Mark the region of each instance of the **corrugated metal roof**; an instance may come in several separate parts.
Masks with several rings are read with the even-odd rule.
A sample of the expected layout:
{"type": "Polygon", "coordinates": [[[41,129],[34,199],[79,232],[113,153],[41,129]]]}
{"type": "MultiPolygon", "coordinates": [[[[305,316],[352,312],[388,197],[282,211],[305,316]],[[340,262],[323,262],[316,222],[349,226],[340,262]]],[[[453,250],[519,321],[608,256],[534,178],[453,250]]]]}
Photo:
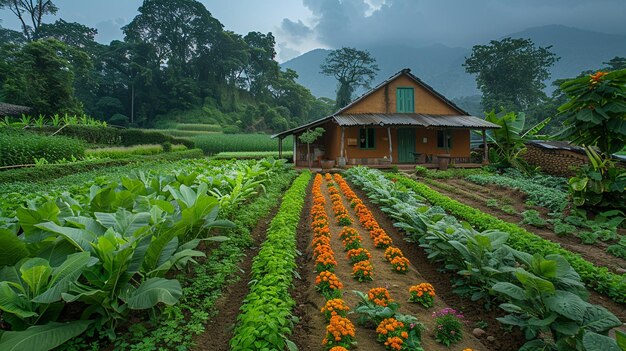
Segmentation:
{"type": "Polygon", "coordinates": [[[474,116],[439,115],[413,114],[398,113],[394,114],[361,114],[339,115],[333,117],[340,126],[371,126],[375,125],[384,126],[400,126],[404,125],[409,126],[434,127],[459,128],[479,128],[492,129],[499,128],[498,125],[491,123],[474,116]]]}

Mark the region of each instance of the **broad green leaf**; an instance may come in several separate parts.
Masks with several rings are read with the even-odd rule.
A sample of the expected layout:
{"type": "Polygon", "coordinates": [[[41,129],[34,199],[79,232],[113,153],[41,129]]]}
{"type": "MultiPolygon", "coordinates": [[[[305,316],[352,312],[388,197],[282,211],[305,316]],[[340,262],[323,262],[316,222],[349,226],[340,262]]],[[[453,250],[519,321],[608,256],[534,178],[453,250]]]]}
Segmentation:
{"type": "Polygon", "coordinates": [[[144,212],[134,214],[122,208],[115,213],[106,213],[96,212],[94,214],[100,224],[101,224],[106,228],[114,228],[116,231],[124,236],[131,236],[139,229],[150,225],[150,213],[144,212]]]}
{"type": "Polygon", "coordinates": [[[0,229],[0,266],[13,265],[23,258],[28,257],[29,253],[24,242],[17,237],[14,233],[8,230],[4,229],[0,229]]]}
{"type": "Polygon", "coordinates": [[[145,281],[137,288],[132,287],[119,297],[127,304],[130,309],[146,309],[154,307],[157,304],[162,302],[168,305],[176,304],[182,295],[182,289],[180,283],[176,280],[169,280],[162,278],[150,278],[145,281]]]}
{"type": "Polygon", "coordinates": [[[68,256],[65,262],[53,270],[51,279],[48,284],[48,289],[41,294],[35,297],[32,301],[38,303],[45,303],[49,304],[61,300],[61,294],[67,292],[71,283],[77,280],[80,276],[82,272],[87,266],[90,259],[90,254],[87,252],[80,252],[68,256]]]}
{"type": "Polygon", "coordinates": [[[38,315],[34,312],[27,310],[24,305],[24,300],[11,288],[7,282],[3,281],[0,284],[0,310],[6,313],[15,315],[20,318],[23,319],[31,317],[38,315]]]}
{"type": "Polygon", "coordinates": [[[586,330],[593,331],[599,333],[604,333],[608,331],[613,328],[620,326],[622,322],[614,315],[606,309],[600,306],[590,304],[585,311],[583,322],[583,326],[586,330]]]}
{"type": "Polygon", "coordinates": [[[493,285],[492,290],[501,293],[510,297],[517,300],[526,300],[526,295],[524,289],[521,288],[511,283],[505,282],[500,282],[493,285]]]}
{"type": "Polygon", "coordinates": [[[570,292],[558,290],[553,296],[545,297],[545,304],[553,311],[572,320],[582,323],[585,312],[589,304],[581,299],[579,296],[570,292]]]}
{"type": "Polygon", "coordinates": [[[606,336],[592,332],[586,332],[583,337],[583,346],[585,347],[585,351],[621,351],[620,348],[615,340],[607,336],[606,336]]]}
{"type": "Polygon", "coordinates": [[[0,349],[4,351],[46,351],[51,350],[71,339],[83,333],[92,322],[88,320],[80,320],[67,323],[57,323],[55,322],[44,325],[33,326],[23,331],[12,331],[4,332],[0,338],[0,349]]]}
{"type": "Polygon", "coordinates": [[[48,284],[52,271],[52,269],[47,260],[40,258],[31,258],[24,262],[20,268],[21,278],[28,286],[32,295],[31,296],[38,294],[43,291],[48,284]]]}
{"type": "Polygon", "coordinates": [[[47,222],[36,225],[36,227],[58,234],[62,236],[80,250],[83,251],[91,251],[91,247],[90,243],[96,240],[96,235],[84,229],[80,229],[60,226],[55,223],[51,222],[47,222]]]}

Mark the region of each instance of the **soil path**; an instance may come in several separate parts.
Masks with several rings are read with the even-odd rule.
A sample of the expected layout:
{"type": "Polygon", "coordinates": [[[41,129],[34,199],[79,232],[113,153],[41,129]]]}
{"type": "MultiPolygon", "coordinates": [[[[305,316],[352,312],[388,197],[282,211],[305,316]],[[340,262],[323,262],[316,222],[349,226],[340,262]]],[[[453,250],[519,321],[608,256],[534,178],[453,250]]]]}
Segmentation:
{"type": "MultiPolygon", "coordinates": [[[[384,258],[384,250],[375,248],[367,230],[361,226],[354,211],[342,195],[344,205],[355,222],[351,225],[363,238],[361,245],[373,255],[370,261],[374,268],[374,280],[370,282],[359,282],[352,278],[352,266],[345,253],[339,234],[344,227],[337,224],[332,209],[332,205],[325,181],[323,181],[322,192],[326,199],[326,210],[329,217],[331,237],[331,244],[337,263],[335,273],[343,284],[344,300],[353,310],[360,300],[352,291],[356,289],[365,293],[375,287],[385,287],[389,290],[391,297],[401,305],[399,312],[416,316],[427,328],[423,335],[422,344],[425,350],[448,350],[451,349],[435,342],[430,333],[434,323],[431,313],[449,306],[441,298],[437,297],[433,308],[429,309],[407,302],[409,297],[409,287],[424,282],[432,282],[432,279],[425,279],[413,264],[406,275],[392,272],[392,267],[384,258]]],[[[298,306],[295,313],[303,320],[295,331],[294,339],[300,350],[323,350],[321,342],[325,335],[326,323],[320,310],[325,302],[324,298],[315,291],[314,284],[316,275],[313,264],[313,255],[310,243],[312,235],[310,229],[310,221],[307,217],[306,227],[301,226],[300,238],[300,246],[304,253],[300,266],[302,283],[296,287],[301,292],[296,294],[298,306]]],[[[354,350],[384,350],[384,345],[377,343],[375,331],[358,326],[356,322],[357,317],[354,313],[348,316],[355,325],[357,346],[354,350]]],[[[467,325],[464,330],[464,339],[451,348],[455,349],[491,350],[472,335],[472,326],[467,325]]],[[[386,217],[375,215],[378,222],[391,236],[395,230],[386,217]]],[[[360,195],[367,207],[374,213],[374,207],[360,195]]],[[[394,244],[398,245],[401,239],[394,235],[394,244]]],[[[306,204],[310,208],[310,194],[306,204]]]]}
{"type": "Polygon", "coordinates": [[[251,269],[254,257],[256,257],[261,245],[265,239],[267,230],[269,224],[276,214],[282,201],[280,198],[276,205],[265,218],[260,219],[256,226],[251,233],[254,243],[250,248],[245,251],[243,261],[239,264],[240,271],[237,275],[237,281],[229,286],[222,294],[215,304],[215,308],[219,313],[206,323],[207,327],[204,333],[198,335],[195,339],[196,344],[195,351],[230,351],[229,342],[232,337],[238,314],[244,299],[249,292],[249,282],[251,278],[251,269]]]}

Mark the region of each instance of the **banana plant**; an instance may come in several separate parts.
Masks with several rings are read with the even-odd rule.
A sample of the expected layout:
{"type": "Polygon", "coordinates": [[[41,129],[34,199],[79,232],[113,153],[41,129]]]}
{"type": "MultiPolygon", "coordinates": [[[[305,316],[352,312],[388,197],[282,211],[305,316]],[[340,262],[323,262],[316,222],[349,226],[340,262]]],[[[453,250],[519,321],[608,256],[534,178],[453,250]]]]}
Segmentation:
{"type": "Polygon", "coordinates": [[[94,321],[86,320],[80,320],[64,323],[51,322],[43,325],[32,326],[22,331],[0,331],[0,349],[4,351],[19,351],[23,350],[36,351],[48,351],[62,345],[69,340],[83,333],[94,321]]]}

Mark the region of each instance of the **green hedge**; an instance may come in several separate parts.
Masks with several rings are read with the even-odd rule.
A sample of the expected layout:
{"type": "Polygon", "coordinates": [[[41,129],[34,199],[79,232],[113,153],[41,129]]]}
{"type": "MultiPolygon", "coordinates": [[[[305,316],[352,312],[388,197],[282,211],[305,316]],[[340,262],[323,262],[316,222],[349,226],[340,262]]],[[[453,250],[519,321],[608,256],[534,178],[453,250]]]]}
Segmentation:
{"type": "Polygon", "coordinates": [[[563,248],[558,244],[540,237],[512,223],[507,222],[445,196],[423,184],[399,175],[386,174],[391,178],[396,180],[425,198],[433,205],[440,206],[451,214],[466,221],[479,230],[486,230],[491,229],[503,231],[510,234],[509,244],[512,248],[532,254],[539,253],[543,255],[552,254],[559,254],[566,258],[588,286],[597,291],[608,296],[616,302],[626,303],[626,275],[620,275],[612,273],[605,267],[598,267],[574,253],[563,248]]]}
{"type": "MultiPolygon", "coordinates": [[[[213,155],[222,152],[232,152],[271,151],[278,152],[278,139],[272,139],[270,135],[264,134],[212,134],[193,137],[196,147],[200,148],[208,155],[213,155]]],[[[290,136],[283,141],[283,151],[290,151],[293,147],[293,140],[290,136]]]]}
{"type": "Polygon", "coordinates": [[[8,170],[0,172],[0,184],[20,181],[33,182],[40,182],[63,177],[68,175],[86,172],[93,170],[102,168],[120,166],[136,162],[142,162],[156,160],[169,160],[173,161],[181,159],[200,158],[205,157],[200,149],[192,149],[188,150],[147,156],[134,156],[122,159],[109,160],[87,161],[65,164],[47,164],[39,166],[8,170]]]}
{"type": "Polygon", "coordinates": [[[294,272],[296,268],[296,237],[297,227],[300,219],[307,187],[312,174],[308,171],[301,174],[293,183],[291,187],[285,194],[278,212],[271,222],[267,231],[267,237],[253,263],[252,268],[252,284],[241,308],[236,329],[230,342],[231,350],[282,350],[287,349],[287,343],[291,343],[286,336],[290,334],[293,323],[291,316],[291,310],[295,303],[290,294],[294,272]]]}
{"type": "Polygon", "coordinates": [[[57,135],[61,135],[76,138],[87,142],[93,144],[130,146],[144,144],[161,144],[168,141],[172,144],[182,144],[189,148],[194,148],[194,143],[187,139],[177,138],[158,132],[147,131],[138,129],[120,129],[108,127],[85,126],[79,125],[68,125],[59,131],[60,127],[55,127],[47,126],[40,128],[31,128],[32,131],[45,134],[51,134],[58,131],[57,135]]]}
{"type": "Polygon", "coordinates": [[[36,159],[44,158],[49,162],[54,162],[63,159],[71,159],[72,156],[79,157],[84,156],[85,147],[84,143],[78,140],[61,136],[44,136],[26,131],[4,128],[0,130],[0,166],[7,166],[29,164],[34,164],[36,159]]]}

